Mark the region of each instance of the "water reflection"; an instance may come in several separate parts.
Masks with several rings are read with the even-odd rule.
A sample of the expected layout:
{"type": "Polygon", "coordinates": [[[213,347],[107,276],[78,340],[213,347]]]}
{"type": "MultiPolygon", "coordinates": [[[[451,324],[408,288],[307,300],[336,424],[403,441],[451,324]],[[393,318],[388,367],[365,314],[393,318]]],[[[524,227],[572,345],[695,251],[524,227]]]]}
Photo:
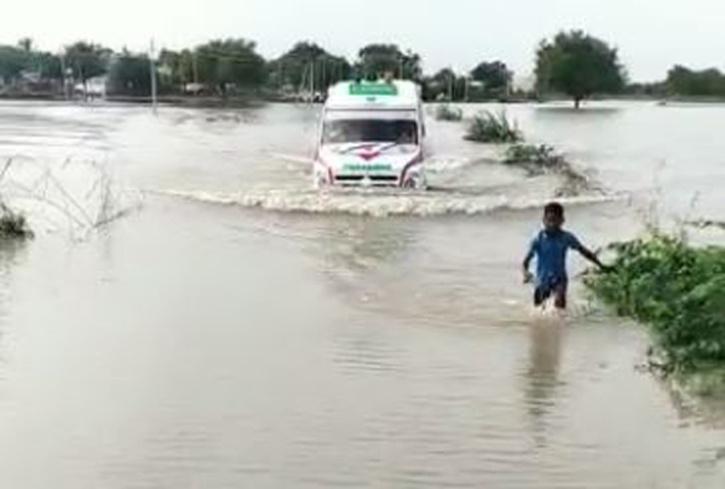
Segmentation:
{"type": "Polygon", "coordinates": [[[557,321],[539,321],[529,326],[529,362],[525,377],[526,384],[524,390],[524,394],[528,418],[531,424],[531,432],[537,447],[545,447],[547,443],[547,431],[549,427],[548,415],[553,409],[559,388],[562,384],[559,378],[565,323],[557,321]]]}
{"type": "Polygon", "coordinates": [[[400,359],[402,351],[390,344],[386,338],[380,334],[380,328],[363,325],[348,325],[343,329],[335,333],[335,342],[333,362],[341,367],[344,373],[359,375],[364,373],[386,375],[393,375],[401,372],[400,359]]]}
{"type": "Polygon", "coordinates": [[[344,226],[338,228],[339,222],[331,222],[332,226],[330,240],[326,244],[326,255],[329,262],[335,268],[342,268],[358,272],[373,269],[387,262],[396,262],[413,240],[411,233],[401,230],[400,223],[390,220],[362,219],[347,221],[344,226]]]}
{"type": "Polygon", "coordinates": [[[585,107],[580,109],[576,109],[572,106],[545,106],[541,107],[536,107],[534,111],[535,116],[548,116],[565,117],[571,124],[571,118],[574,117],[587,119],[592,118],[600,118],[603,116],[613,116],[622,114],[622,109],[618,107],[604,107],[600,106],[592,107],[585,107]]]}
{"type": "Polygon", "coordinates": [[[411,227],[401,227],[402,222],[394,219],[345,218],[320,219],[320,237],[315,247],[315,252],[320,254],[323,264],[322,268],[336,291],[349,291],[360,290],[360,286],[371,279],[374,274],[384,269],[386,265],[398,266],[403,262],[406,251],[417,239],[411,227]]]}
{"type": "Polygon", "coordinates": [[[5,333],[5,327],[8,322],[9,311],[12,300],[12,274],[15,268],[24,260],[26,253],[26,242],[22,241],[4,239],[0,238],[0,364],[5,364],[6,358],[4,343],[2,340],[5,333]]]}

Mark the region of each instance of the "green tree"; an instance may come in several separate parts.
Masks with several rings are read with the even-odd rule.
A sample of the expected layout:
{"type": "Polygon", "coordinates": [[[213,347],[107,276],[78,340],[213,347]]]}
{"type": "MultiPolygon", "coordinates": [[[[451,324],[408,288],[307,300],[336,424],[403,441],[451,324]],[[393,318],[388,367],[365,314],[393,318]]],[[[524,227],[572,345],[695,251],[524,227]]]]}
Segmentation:
{"type": "Polygon", "coordinates": [[[391,44],[371,44],[362,48],[358,54],[358,61],[356,66],[359,76],[369,79],[378,78],[390,73],[399,78],[419,81],[422,76],[421,59],[419,55],[409,50],[403,53],[397,45],[391,44]]]}
{"type": "Polygon", "coordinates": [[[536,66],[537,87],[540,92],[551,90],[562,92],[572,97],[578,109],[582,100],[596,93],[617,93],[624,87],[626,77],[622,66],[619,61],[617,49],[610,47],[603,41],[579,31],[557,33],[552,43],[544,39],[538,47],[536,66]]]}
{"type": "Polygon", "coordinates": [[[725,76],[719,70],[712,68],[700,71],[692,70],[682,66],[677,65],[669,70],[666,82],[667,88],[669,92],[675,95],[698,96],[725,96],[725,76]]]}
{"type": "Polygon", "coordinates": [[[120,55],[114,58],[110,65],[108,75],[108,89],[110,93],[128,95],[144,96],[150,94],[151,90],[151,76],[150,61],[147,55],[135,55],[124,50],[120,55]]]}
{"type": "Polygon", "coordinates": [[[457,74],[450,68],[445,68],[440,70],[426,80],[425,85],[426,98],[433,100],[442,100],[453,101],[459,99],[457,87],[459,78],[457,74]]]}
{"type": "Polygon", "coordinates": [[[61,65],[59,57],[50,53],[34,50],[31,38],[23,38],[14,46],[0,46],[0,79],[7,84],[11,84],[17,81],[24,72],[34,75],[31,79],[35,84],[39,82],[54,82],[62,79],[61,65]]]}
{"type": "Polygon", "coordinates": [[[465,101],[466,97],[472,94],[472,88],[466,77],[458,74],[450,68],[445,68],[440,70],[433,75],[424,78],[422,82],[422,94],[425,101],[465,101]]]}
{"type": "Polygon", "coordinates": [[[59,81],[63,79],[60,57],[51,53],[45,52],[36,52],[38,51],[32,53],[31,63],[34,70],[39,73],[40,79],[52,81],[59,81]]]}
{"type": "Polygon", "coordinates": [[[501,95],[508,89],[512,79],[512,72],[507,68],[506,64],[500,61],[494,61],[490,62],[483,62],[476,66],[470,73],[472,79],[482,83],[486,92],[501,95]]]}
{"type": "Polygon", "coordinates": [[[270,82],[275,86],[282,87],[290,85],[296,88],[308,84],[313,86],[317,90],[323,90],[335,82],[349,78],[351,74],[351,66],[345,58],[332,55],[316,44],[308,42],[299,42],[289,51],[279,58],[269,63],[270,82]]]}
{"type": "Polygon", "coordinates": [[[221,94],[225,95],[230,87],[259,87],[266,79],[266,62],[256,51],[256,46],[254,42],[241,39],[227,39],[225,40],[215,40],[197,47],[194,52],[192,61],[196,66],[195,72],[198,73],[198,81],[216,87],[221,94]]]}
{"type": "Polygon", "coordinates": [[[72,71],[73,77],[83,83],[85,89],[87,90],[87,81],[92,78],[106,74],[110,57],[112,51],[99,45],[83,41],[80,41],[66,47],[65,53],[66,64],[72,71]]]}
{"type": "Polygon", "coordinates": [[[19,40],[17,44],[18,44],[19,49],[20,48],[27,53],[29,53],[34,50],[33,49],[33,42],[32,38],[28,37],[24,37],[19,40]]]}
{"type": "Polygon", "coordinates": [[[172,89],[172,87],[180,87],[187,83],[193,81],[193,68],[192,53],[188,49],[178,52],[172,50],[164,49],[159,53],[158,66],[160,85],[165,89],[172,89]],[[184,62],[188,59],[188,63],[184,62]]]}
{"type": "Polygon", "coordinates": [[[10,84],[16,81],[23,70],[27,67],[29,59],[29,54],[21,48],[14,46],[0,45],[0,76],[5,84],[10,84]]]}
{"type": "Polygon", "coordinates": [[[187,49],[178,52],[165,49],[160,52],[158,62],[158,70],[159,92],[179,92],[188,83],[194,82],[198,81],[198,72],[195,54],[191,50],[187,49]]]}

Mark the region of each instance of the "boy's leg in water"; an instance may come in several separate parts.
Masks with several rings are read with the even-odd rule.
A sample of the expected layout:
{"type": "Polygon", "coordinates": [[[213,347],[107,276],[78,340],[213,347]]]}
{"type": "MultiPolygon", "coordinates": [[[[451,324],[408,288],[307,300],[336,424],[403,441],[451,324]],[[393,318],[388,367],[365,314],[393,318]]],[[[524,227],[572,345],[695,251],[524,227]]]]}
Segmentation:
{"type": "Polygon", "coordinates": [[[540,306],[550,297],[551,293],[551,288],[547,287],[542,284],[536,286],[534,293],[533,302],[536,307],[540,306]]]}
{"type": "Polygon", "coordinates": [[[565,280],[556,284],[553,289],[554,297],[554,304],[556,308],[561,309],[566,309],[567,305],[567,281],[565,280]]]}

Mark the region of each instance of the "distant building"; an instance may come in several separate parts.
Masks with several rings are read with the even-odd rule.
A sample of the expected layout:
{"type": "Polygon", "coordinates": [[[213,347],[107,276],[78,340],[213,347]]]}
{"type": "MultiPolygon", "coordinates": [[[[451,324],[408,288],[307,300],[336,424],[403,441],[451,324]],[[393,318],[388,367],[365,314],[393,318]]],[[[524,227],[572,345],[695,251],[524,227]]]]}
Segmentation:
{"type": "Polygon", "coordinates": [[[200,95],[207,91],[207,88],[205,84],[192,82],[193,83],[188,83],[184,84],[183,89],[184,93],[194,95],[200,95]]]}
{"type": "Polygon", "coordinates": [[[81,82],[75,83],[74,88],[75,93],[88,98],[105,98],[107,89],[108,77],[106,76],[92,77],[86,81],[85,85],[81,82]]]}
{"type": "Polygon", "coordinates": [[[536,83],[534,75],[530,73],[526,75],[520,76],[514,76],[513,83],[513,87],[514,91],[530,92],[534,90],[536,83]]]}

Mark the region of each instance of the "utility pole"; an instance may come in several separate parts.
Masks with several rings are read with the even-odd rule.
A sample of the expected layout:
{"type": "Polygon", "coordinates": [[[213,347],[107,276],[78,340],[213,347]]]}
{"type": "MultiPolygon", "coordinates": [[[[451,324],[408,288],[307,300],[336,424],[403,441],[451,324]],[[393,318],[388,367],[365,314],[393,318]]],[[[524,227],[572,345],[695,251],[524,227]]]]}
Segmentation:
{"type": "Polygon", "coordinates": [[[150,42],[149,62],[150,64],[151,88],[151,94],[152,110],[155,115],[157,111],[157,81],[155,61],[155,49],[153,37],[150,42]]]}
{"type": "Polygon", "coordinates": [[[61,76],[64,99],[68,100],[69,96],[68,95],[68,87],[67,83],[66,76],[65,52],[61,51],[59,54],[59,58],[61,66],[61,76]]]}
{"type": "Polygon", "coordinates": [[[321,63],[322,67],[321,86],[322,91],[324,92],[327,85],[326,62],[325,58],[322,58],[321,63]]]}
{"type": "Polygon", "coordinates": [[[193,71],[194,83],[197,84],[199,83],[198,69],[197,54],[195,49],[192,53],[192,59],[193,71]]]}
{"type": "Polygon", "coordinates": [[[310,64],[310,74],[311,72],[310,79],[310,102],[314,101],[315,79],[315,69],[314,62],[313,60],[310,64]]]}

